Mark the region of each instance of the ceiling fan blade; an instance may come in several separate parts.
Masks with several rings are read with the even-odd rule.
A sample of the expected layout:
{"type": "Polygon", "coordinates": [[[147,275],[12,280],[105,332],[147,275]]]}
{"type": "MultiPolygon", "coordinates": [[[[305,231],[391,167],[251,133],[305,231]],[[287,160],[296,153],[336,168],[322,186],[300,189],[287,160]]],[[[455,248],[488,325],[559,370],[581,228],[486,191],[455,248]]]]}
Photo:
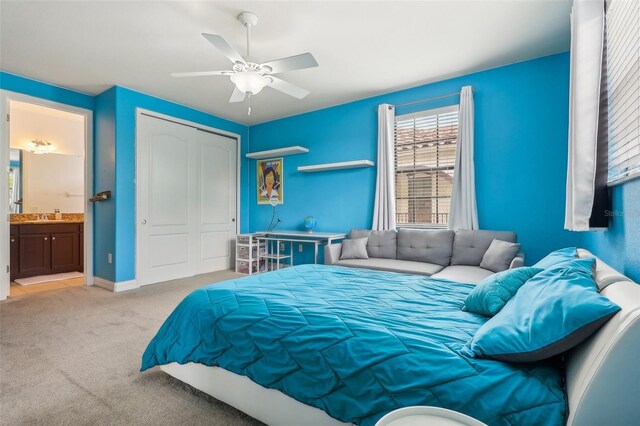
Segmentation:
{"type": "Polygon", "coordinates": [[[268,86],[281,92],[299,99],[306,97],[310,92],[293,84],[273,76],[268,76],[273,82],[268,86]]]}
{"type": "Polygon", "coordinates": [[[261,64],[263,66],[267,66],[272,69],[271,74],[283,73],[284,72],[316,67],[319,65],[311,53],[305,53],[268,62],[261,64]]]}
{"type": "Polygon", "coordinates": [[[205,38],[218,49],[234,63],[240,62],[241,63],[246,64],[245,60],[241,56],[224,38],[218,35],[214,34],[202,33],[205,38]]]}
{"type": "Polygon", "coordinates": [[[170,73],[171,78],[172,77],[189,77],[210,76],[214,76],[229,75],[233,74],[233,71],[228,71],[224,70],[226,71],[208,71],[194,72],[190,72],[170,73]]]}
{"type": "Polygon", "coordinates": [[[237,87],[235,87],[233,92],[229,101],[231,103],[243,102],[245,98],[245,93],[241,92],[237,87]]]}

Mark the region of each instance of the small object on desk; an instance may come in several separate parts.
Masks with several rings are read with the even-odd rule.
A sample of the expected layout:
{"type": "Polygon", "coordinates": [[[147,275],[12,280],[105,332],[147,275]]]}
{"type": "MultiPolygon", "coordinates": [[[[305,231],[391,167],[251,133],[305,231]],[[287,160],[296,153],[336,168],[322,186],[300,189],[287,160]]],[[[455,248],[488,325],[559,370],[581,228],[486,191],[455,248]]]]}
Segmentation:
{"type": "Polygon", "coordinates": [[[395,410],[385,415],[377,422],[375,426],[486,426],[486,424],[464,414],[451,410],[438,407],[426,406],[412,406],[395,410]]]}
{"type": "Polygon", "coordinates": [[[313,216],[306,216],[304,220],[304,225],[307,230],[308,233],[313,233],[313,229],[317,226],[317,222],[313,216]]]}

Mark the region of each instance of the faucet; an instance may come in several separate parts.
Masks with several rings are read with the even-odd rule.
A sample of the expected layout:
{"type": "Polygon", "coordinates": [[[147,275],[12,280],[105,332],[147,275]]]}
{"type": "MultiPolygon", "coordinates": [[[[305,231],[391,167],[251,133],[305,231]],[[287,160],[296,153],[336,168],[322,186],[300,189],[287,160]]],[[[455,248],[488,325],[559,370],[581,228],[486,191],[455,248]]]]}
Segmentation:
{"type": "Polygon", "coordinates": [[[45,213],[41,215],[39,219],[45,221],[49,220],[48,219],[48,215],[45,213]]]}

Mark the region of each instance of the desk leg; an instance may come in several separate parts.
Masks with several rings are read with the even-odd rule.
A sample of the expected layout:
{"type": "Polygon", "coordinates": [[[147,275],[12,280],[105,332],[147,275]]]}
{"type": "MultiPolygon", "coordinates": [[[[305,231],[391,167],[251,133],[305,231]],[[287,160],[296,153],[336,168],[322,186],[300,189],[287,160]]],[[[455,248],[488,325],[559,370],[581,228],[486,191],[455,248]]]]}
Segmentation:
{"type": "Polygon", "coordinates": [[[314,263],[317,264],[318,264],[318,248],[319,244],[316,240],[314,243],[314,263]]]}

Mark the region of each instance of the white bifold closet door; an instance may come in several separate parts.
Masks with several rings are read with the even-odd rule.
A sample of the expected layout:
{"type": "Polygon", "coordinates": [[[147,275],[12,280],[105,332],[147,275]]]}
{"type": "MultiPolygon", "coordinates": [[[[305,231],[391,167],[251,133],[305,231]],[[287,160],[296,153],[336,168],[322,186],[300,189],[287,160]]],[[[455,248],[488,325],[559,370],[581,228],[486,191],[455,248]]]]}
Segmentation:
{"type": "Polygon", "coordinates": [[[143,285],[231,268],[233,259],[233,252],[236,233],[236,194],[237,143],[235,139],[188,126],[142,114],[138,119],[137,158],[137,233],[137,278],[139,285],[143,285]]]}

